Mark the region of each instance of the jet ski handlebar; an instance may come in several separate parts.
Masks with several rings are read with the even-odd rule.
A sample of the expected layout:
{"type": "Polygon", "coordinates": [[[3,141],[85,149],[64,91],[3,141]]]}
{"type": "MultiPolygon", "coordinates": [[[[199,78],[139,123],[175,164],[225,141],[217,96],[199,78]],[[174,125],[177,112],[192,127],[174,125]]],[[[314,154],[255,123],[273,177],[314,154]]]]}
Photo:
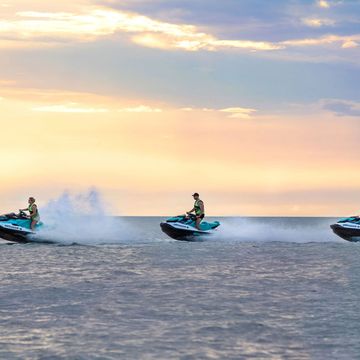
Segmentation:
{"type": "Polygon", "coordinates": [[[188,218],[194,220],[196,219],[196,215],[192,214],[185,213],[187,214],[181,216],[185,216],[183,217],[188,218]]]}
{"type": "Polygon", "coordinates": [[[0,216],[0,217],[4,218],[13,219],[28,219],[30,218],[24,211],[20,210],[19,211],[17,214],[13,212],[14,213],[9,213],[1,215],[0,216]]]}
{"type": "Polygon", "coordinates": [[[23,210],[19,210],[18,216],[21,217],[29,217],[27,215],[23,210]]]}

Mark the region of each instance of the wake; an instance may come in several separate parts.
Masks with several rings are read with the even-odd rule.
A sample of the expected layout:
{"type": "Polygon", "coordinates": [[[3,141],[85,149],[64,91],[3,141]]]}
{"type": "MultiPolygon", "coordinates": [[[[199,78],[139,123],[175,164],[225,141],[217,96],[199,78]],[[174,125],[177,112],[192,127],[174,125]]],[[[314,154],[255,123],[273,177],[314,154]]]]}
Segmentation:
{"type": "Polygon", "coordinates": [[[240,241],[271,242],[276,241],[283,242],[304,243],[315,242],[342,242],[331,230],[329,225],[333,223],[335,219],[325,218],[236,218],[227,218],[222,221],[221,228],[214,238],[221,241],[240,241]]]}

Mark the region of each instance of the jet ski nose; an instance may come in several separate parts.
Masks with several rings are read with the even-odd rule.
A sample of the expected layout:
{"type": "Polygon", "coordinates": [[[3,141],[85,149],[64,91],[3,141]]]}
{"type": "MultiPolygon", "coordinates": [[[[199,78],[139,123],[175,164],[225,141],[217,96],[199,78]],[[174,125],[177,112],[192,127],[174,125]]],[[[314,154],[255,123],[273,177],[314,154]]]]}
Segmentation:
{"type": "Polygon", "coordinates": [[[337,224],[334,224],[330,225],[330,228],[335,232],[337,230],[342,228],[342,226],[336,223],[337,224]]]}
{"type": "Polygon", "coordinates": [[[172,229],[172,226],[169,224],[165,222],[161,222],[163,223],[160,223],[160,227],[163,232],[168,233],[166,232],[172,229]]]}

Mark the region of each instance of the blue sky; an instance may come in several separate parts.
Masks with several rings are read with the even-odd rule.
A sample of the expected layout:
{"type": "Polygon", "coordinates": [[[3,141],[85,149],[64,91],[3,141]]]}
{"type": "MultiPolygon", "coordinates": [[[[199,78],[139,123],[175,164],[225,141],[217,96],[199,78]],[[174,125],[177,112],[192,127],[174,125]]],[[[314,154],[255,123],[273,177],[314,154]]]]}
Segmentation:
{"type": "Polygon", "coordinates": [[[334,30],[337,34],[352,35],[359,25],[359,19],[357,15],[359,11],[359,0],[327,1],[328,7],[321,7],[317,1],[309,0],[274,0],[270,1],[258,0],[181,0],[173,1],[169,0],[161,1],[106,1],[98,2],[118,9],[133,11],[165,21],[179,23],[188,23],[213,29],[218,34],[232,38],[243,37],[254,40],[261,40],[276,41],[300,38],[316,35],[323,35],[328,33],[329,29],[334,30]],[[304,27],[302,20],[308,18],[321,18],[331,20],[335,23],[315,28],[304,27]]]}

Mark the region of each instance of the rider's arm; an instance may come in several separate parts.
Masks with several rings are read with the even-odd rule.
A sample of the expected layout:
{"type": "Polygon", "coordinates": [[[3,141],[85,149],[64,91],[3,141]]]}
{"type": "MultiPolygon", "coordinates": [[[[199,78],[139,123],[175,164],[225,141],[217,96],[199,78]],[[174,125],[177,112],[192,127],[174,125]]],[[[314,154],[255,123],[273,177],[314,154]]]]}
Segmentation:
{"type": "Polygon", "coordinates": [[[195,206],[193,209],[187,212],[187,214],[189,214],[195,211],[195,206]]]}

